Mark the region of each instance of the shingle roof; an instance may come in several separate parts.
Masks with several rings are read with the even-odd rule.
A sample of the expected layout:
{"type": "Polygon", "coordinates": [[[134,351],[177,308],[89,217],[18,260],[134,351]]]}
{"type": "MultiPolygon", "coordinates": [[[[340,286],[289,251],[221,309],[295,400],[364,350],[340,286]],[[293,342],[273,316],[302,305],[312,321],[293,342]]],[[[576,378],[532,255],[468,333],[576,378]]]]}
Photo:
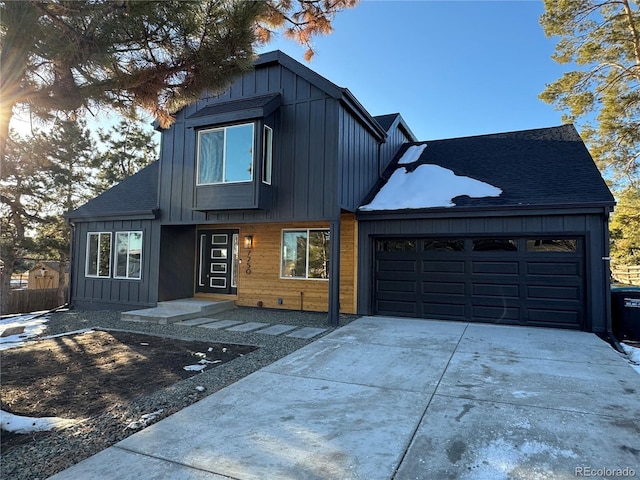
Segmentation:
{"type": "Polygon", "coordinates": [[[116,216],[139,217],[155,216],[158,205],[158,186],[159,162],[155,161],[132,176],[127,178],[121,182],[65,216],[71,220],[100,218],[116,216]]]}
{"type": "Polygon", "coordinates": [[[391,127],[394,122],[399,115],[399,113],[392,113],[394,114],[390,114],[375,116],[373,117],[380,125],[386,132],[388,132],[390,127],[391,127]]]}
{"type": "Polygon", "coordinates": [[[455,207],[497,207],[594,205],[611,206],[615,203],[613,197],[601,176],[582,140],[573,125],[562,126],[460,138],[427,141],[427,146],[416,161],[408,165],[397,165],[405,151],[415,143],[405,144],[385,172],[383,178],[367,197],[362,205],[368,204],[396,169],[406,167],[409,172],[424,164],[433,164],[453,171],[456,175],[469,177],[485,182],[502,190],[502,195],[495,197],[471,198],[464,196],[454,198],[455,207]]]}

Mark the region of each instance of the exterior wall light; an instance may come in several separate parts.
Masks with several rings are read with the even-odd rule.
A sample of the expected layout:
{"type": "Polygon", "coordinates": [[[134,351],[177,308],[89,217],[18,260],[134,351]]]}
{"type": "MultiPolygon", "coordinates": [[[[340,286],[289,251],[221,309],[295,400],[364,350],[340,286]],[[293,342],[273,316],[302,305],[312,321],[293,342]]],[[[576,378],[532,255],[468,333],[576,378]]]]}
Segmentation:
{"type": "Polygon", "coordinates": [[[247,249],[251,249],[253,245],[253,236],[251,235],[246,235],[244,238],[244,248],[247,249]]]}

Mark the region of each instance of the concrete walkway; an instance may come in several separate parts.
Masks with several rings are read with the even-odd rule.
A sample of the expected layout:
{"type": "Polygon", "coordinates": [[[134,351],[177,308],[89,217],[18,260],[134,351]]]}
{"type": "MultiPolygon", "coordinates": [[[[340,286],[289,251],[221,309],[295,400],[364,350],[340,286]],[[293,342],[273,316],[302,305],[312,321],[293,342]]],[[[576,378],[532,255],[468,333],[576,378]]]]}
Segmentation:
{"type": "MultiPolygon", "coordinates": [[[[578,473],[603,469],[631,469],[640,477],[640,377],[623,358],[595,335],[571,331],[376,317],[365,317],[342,327],[273,364],[151,426],[100,453],[51,478],[56,479],[199,479],[323,479],[401,480],[416,479],[571,479],[578,473]]],[[[596,478],[616,478],[606,472],[596,478]]]]}

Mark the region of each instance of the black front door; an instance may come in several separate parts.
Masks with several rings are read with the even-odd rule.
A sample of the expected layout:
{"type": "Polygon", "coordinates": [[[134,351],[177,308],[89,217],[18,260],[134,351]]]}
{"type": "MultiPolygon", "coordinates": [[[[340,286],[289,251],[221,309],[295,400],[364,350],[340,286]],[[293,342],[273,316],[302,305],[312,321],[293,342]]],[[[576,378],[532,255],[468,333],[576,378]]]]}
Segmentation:
{"type": "Polygon", "coordinates": [[[198,242],[198,260],[196,284],[196,292],[203,293],[237,294],[238,248],[238,230],[197,230],[198,242]]]}

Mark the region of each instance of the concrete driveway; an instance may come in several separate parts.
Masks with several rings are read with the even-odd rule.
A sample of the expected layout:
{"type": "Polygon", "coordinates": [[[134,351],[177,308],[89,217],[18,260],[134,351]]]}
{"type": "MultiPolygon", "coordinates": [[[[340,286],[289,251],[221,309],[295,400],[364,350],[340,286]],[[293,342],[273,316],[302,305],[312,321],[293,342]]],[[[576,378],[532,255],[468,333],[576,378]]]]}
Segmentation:
{"type": "Polygon", "coordinates": [[[364,316],[271,365],[157,423],[52,478],[61,479],[267,479],[397,479],[572,479],[579,475],[618,479],[624,471],[640,476],[640,377],[617,352],[593,334],[573,331],[364,316]]]}

